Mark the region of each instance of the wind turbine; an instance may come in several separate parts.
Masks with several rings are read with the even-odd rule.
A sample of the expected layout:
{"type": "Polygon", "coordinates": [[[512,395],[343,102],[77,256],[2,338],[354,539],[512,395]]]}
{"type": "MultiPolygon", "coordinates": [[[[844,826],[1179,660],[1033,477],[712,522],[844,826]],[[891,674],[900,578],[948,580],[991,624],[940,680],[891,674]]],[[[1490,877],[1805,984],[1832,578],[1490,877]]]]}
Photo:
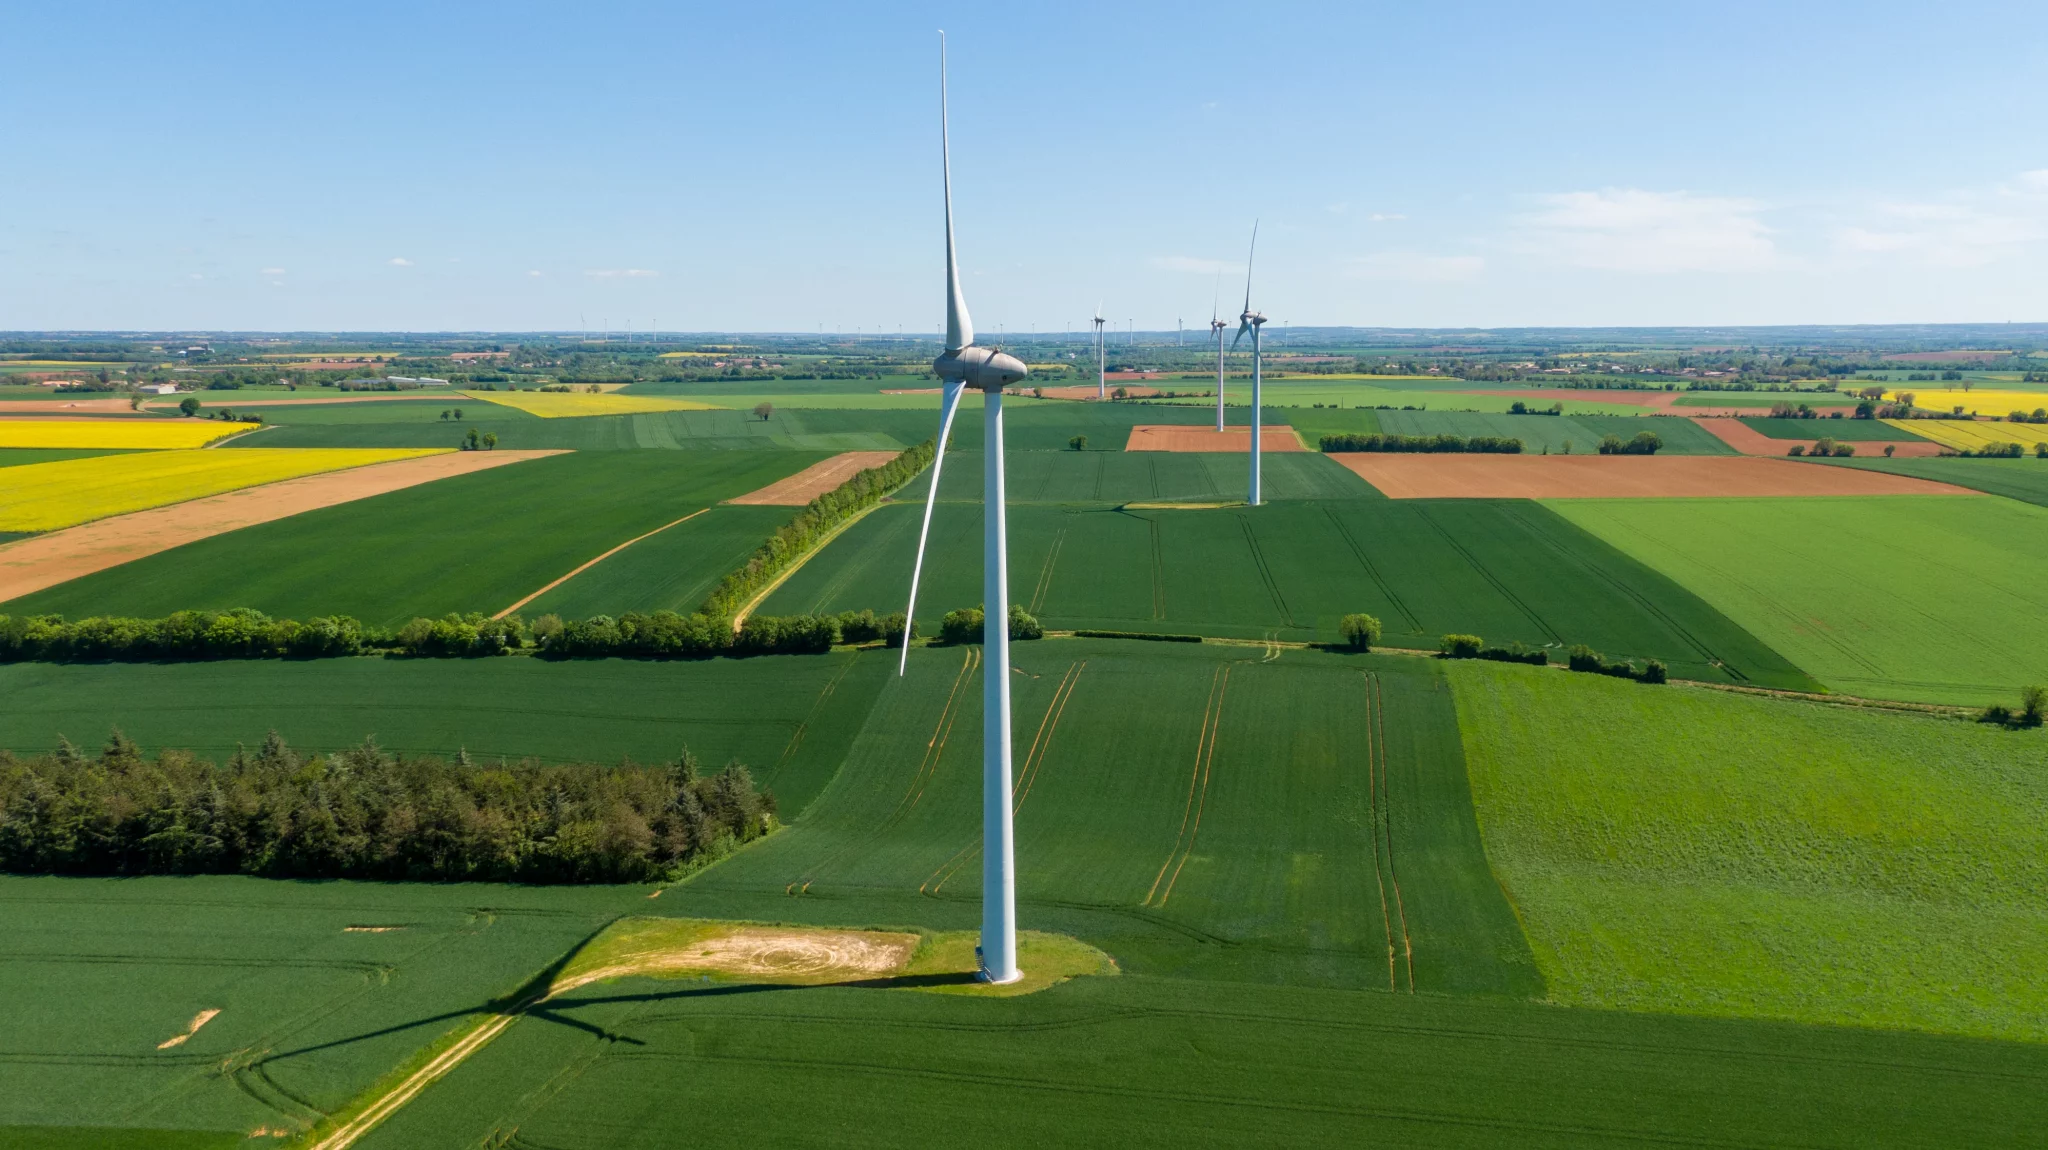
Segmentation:
{"type": "Polygon", "coordinates": [[[1216,300],[1212,297],[1212,318],[1209,325],[1216,343],[1217,357],[1216,420],[1216,429],[1219,433],[1225,430],[1225,403],[1224,398],[1225,376],[1225,353],[1223,333],[1230,326],[1218,317],[1216,300]]]}
{"type": "Polygon", "coordinates": [[[1232,342],[1233,348],[1248,330],[1252,337],[1252,377],[1250,471],[1248,503],[1253,506],[1261,506],[1261,409],[1262,395],[1260,333],[1267,317],[1252,310],[1251,303],[1252,262],[1255,257],[1257,226],[1255,221],[1247,267],[1247,282],[1245,302],[1237,335],[1232,342]]]}
{"type": "Polygon", "coordinates": [[[947,440],[961,393],[969,387],[985,393],[983,752],[983,920],[978,954],[981,979],[1001,985],[1023,977],[1017,966],[1008,640],[1009,612],[1002,409],[1002,389],[1027,377],[1026,364],[996,349],[977,347],[959,276],[952,219],[944,34],[941,30],[942,179],[944,188],[947,312],[945,347],[932,366],[942,382],[941,426],[913,572],[899,676],[905,668],[919,577],[947,440]]]}
{"type": "Polygon", "coordinates": [[[1107,322],[1101,314],[1101,306],[1099,302],[1093,321],[1098,347],[1098,400],[1106,398],[1104,336],[1104,326],[1107,322]]]}

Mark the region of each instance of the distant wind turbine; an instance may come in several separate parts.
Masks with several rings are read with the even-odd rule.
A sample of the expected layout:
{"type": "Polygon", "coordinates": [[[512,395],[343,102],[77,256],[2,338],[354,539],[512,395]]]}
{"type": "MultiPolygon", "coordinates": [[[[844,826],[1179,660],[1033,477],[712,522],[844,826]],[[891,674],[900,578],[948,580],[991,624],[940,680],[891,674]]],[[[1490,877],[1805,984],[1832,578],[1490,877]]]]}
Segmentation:
{"type": "Polygon", "coordinates": [[[1255,221],[1247,267],[1247,281],[1245,302],[1237,335],[1233,340],[1233,347],[1248,331],[1252,337],[1252,376],[1250,470],[1248,503],[1254,507],[1262,504],[1261,415],[1262,391],[1260,334],[1267,317],[1251,309],[1252,262],[1255,257],[1257,226],[1255,221]]]}
{"type": "Polygon", "coordinates": [[[978,953],[981,979],[998,984],[1018,981],[1013,824],[1008,591],[1002,390],[1029,375],[1024,362],[994,349],[977,347],[958,272],[951,205],[944,35],[941,31],[942,176],[945,202],[947,321],[944,349],[932,366],[942,382],[941,424],[911,583],[899,676],[906,666],[919,577],[946,444],[961,392],[970,387],[985,393],[984,491],[983,784],[983,919],[978,953]]]}
{"type": "Polygon", "coordinates": [[[1106,398],[1104,335],[1104,326],[1107,322],[1101,314],[1101,305],[1099,301],[1093,320],[1098,348],[1098,400],[1106,398]]]}
{"type": "MultiPolygon", "coordinates": [[[[1224,398],[1225,378],[1225,355],[1223,332],[1228,329],[1228,324],[1220,319],[1217,311],[1218,301],[1212,296],[1212,318],[1209,325],[1216,343],[1217,357],[1216,418],[1216,429],[1219,433],[1225,430],[1225,402],[1224,398]]],[[[1220,295],[1220,271],[1218,275],[1219,283],[1217,295],[1220,295]]]]}

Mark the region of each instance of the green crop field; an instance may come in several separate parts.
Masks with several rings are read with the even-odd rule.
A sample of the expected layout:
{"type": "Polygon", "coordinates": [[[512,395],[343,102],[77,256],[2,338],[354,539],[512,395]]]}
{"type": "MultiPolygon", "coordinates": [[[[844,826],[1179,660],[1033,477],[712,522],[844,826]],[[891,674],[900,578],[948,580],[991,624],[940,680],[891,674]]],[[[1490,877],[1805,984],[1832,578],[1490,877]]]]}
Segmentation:
{"type": "MultiPolygon", "coordinates": [[[[1342,614],[1365,611],[1382,619],[1388,645],[1432,648],[1445,632],[1477,633],[1493,642],[1562,647],[1587,642],[1612,658],[1663,659],[1681,676],[1810,689],[1817,685],[1798,668],[1681,586],[1530,501],[1360,499],[1276,502],[1257,509],[1159,510],[1019,505],[1009,508],[1011,597],[1054,627],[1198,633],[1226,637],[1334,641],[1342,614]]],[[[904,503],[883,508],[854,526],[789,579],[763,606],[768,613],[901,608],[922,510],[904,503]]],[[[980,601],[982,527],[978,505],[942,502],[935,516],[920,598],[920,624],[930,632],[946,610],[980,601]]]]}
{"type": "Polygon", "coordinates": [[[1392,434],[1419,435],[1497,436],[1522,440],[1528,453],[1563,453],[1568,445],[1572,453],[1595,453],[1602,438],[1611,434],[1627,439],[1644,430],[1656,434],[1663,441],[1662,454],[1735,455],[1734,450],[1689,419],[1636,416],[1536,416],[1427,411],[1392,411],[1378,413],[1380,430],[1392,434]]]}
{"type": "Polygon", "coordinates": [[[2024,684],[2048,682],[2048,590],[2039,577],[2048,556],[2048,509],[2011,500],[1970,496],[1891,496],[1850,498],[1578,500],[1550,504],[1557,513],[1675,580],[1836,691],[1877,697],[1977,705],[2012,699],[2024,684]]]}
{"type": "MultiPolygon", "coordinates": [[[[1477,394],[1481,390],[1511,391],[1511,387],[1490,387],[1484,383],[1458,382],[1458,386],[1472,391],[1422,387],[1379,387],[1363,381],[1329,381],[1313,376],[1265,382],[1261,388],[1264,401],[1276,419],[1291,415],[1294,410],[1322,405],[1339,408],[1394,409],[1412,408],[1453,412],[1507,413],[1517,398],[1511,394],[1477,394]]],[[[1562,400],[1566,415],[1610,415],[1628,417],[1640,414],[1642,405],[1594,398],[1599,392],[1588,390],[1588,400],[1562,400]]],[[[1226,389],[1226,403],[1240,408],[1250,405],[1249,381],[1233,381],[1226,389]]],[[[1213,395],[1208,398],[1186,398],[1146,401],[1146,406],[1214,407],[1213,395]]],[[[1179,387],[1201,389],[1203,384],[1187,380],[1179,387]]],[[[1158,381],[1157,386],[1176,389],[1172,381],[1158,381]]],[[[1556,400],[1544,399],[1540,404],[1547,407],[1556,400]]]]}
{"type": "MultiPolygon", "coordinates": [[[[1122,440],[1102,451],[1092,439],[1085,451],[1008,451],[1005,458],[1005,483],[1009,502],[1106,505],[1152,502],[1243,502],[1249,488],[1249,456],[1245,453],[1122,451],[1122,440]]],[[[1379,493],[1352,472],[1319,453],[1262,452],[1264,498],[1271,500],[1382,498],[1379,493]]],[[[941,479],[941,500],[979,504],[983,492],[983,452],[957,450],[948,454],[941,479]]],[[[906,485],[896,497],[901,502],[923,501],[927,490],[928,473],[906,485]]]]}
{"type": "Polygon", "coordinates": [[[1800,419],[1757,417],[1742,417],[1739,422],[1773,439],[1806,440],[1828,437],[1847,442],[1924,442],[1923,438],[1908,431],[1876,419],[1800,419]]]}
{"type": "Polygon", "coordinates": [[[1792,392],[1744,391],[1731,390],[1721,391],[1701,391],[1680,393],[1674,404],[1680,407],[1755,407],[1767,409],[1776,403],[1783,402],[1796,406],[1802,403],[1815,408],[1852,407],[1860,401],[1858,397],[1845,392],[1822,392],[1814,391],[1792,392]]]}
{"type": "Polygon", "coordinates": [[[2048,747],[2040,736],[1962,721],[1681,688],[1652,688],[1598,677],[1460,663],[1450,670],[1487,851],[1517,907],[1555,1001],[1573,1005],[1796,1020],[2041,1041],[2048,1033],[2048,792],[2048,747]]]}
{"type": "Polygon", "coordinates": [[[1900,458],[1853,457],[1846,459],[1829,459],[1826,463],[1905,475],[1964,487],[2048,507],[2048,461],[2032,458],[2021,459],[1941,457],[1904,459],[1900,458]]]}
{"type": "Polygon", "coordinates": [[[255,746],[271,728],[306,751],[335,751],[373,737],[389,751],[450,756],[465,748],[476,757],[572,762],[664,761],[687,748],[713,767],[737,757],[796,814],[833,773],[882,683],[885,659],[842,651],[830,655],[693,662],[563,661],[513,657],[467,660],[342,659],[310,661],[229,661],[183,664],[0,664],[0,747],[25,754],[47,752],[64,736],[91,751],[116,727],[147,748],[176,747],[222,761],[240,744],[255,746]]]}
{"type": "Polygon", "coordinates": [[[796,507],[750,506],[713,506],[699,516],[636,543],[525,605],[521,612],[530,619],[551,612],[566,618],[665,610],[686,614],[695,612],[721,578],[744,563],[760,544],[797,513],[796,507]]]}
{"type": "Polygon", "coordinates": [[[7,924],[0,994],[8,1004],[0,1109],[0,1147],[232,1147],[257,1129],[291,1130],[345,1104],[396,1064],[518,987],[621,911],[645,900],[632,888],[551,889],[477,885],[289,883],[229,877],[106,879],[0,877],[0,912],[7,924]],[[165,1046],[207,1011],[217,1011],[183,1041],[165,1046]]]}
{"type": "Polygon", "coordinates": [[[383,626],[454,611],[498,612],[616,545],[722,500],[759,488],[824,457],[816,453],[788,452],[580,452],[518,463],[319,510],[201,540],[11,601],[8,613],[107,614],[158,617],[180,609],[253,607],[275,615],[299,618],[340,613],[383,626]]]}
{"type": "Polygon", "coordinates": [[[118,449],[15,448],[0,449],[0,468],[106,455],[128,453],[118,449]]]}

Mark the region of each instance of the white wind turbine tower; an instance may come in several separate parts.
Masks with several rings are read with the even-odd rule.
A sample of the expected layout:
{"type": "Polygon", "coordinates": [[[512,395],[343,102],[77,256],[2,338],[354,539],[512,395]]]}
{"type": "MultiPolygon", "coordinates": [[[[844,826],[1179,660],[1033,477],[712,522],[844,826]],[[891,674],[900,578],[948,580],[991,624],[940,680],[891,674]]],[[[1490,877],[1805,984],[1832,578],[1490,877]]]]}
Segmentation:
{"type": "Polygon", "coordinates": [[[1104,335],[1105,318],[1101,314],[1101,306],[1099,302],[1093,321],[1098,347],[1098,400],[1106,398],[1104,335]]]}
{"type": "Polygon", "coordinates": [[[1252,337],[1252,378],[1249,504],[1253,506],[1261,505],[1261,411],[1262,395],[1260,333],[1267,317],[1251,309],[1252,260],[1255,256],[1257,226],[1255,222],[1247,268],[1247,284],[1244,308],[1240,316],[1240,325],[1233,346],[1249,331],[1252,337]]]}
{"type": "Polygon", "coordinates": [[[1001,390],[1027,377],[1027,365],[999,350],[977,347],[958,272],[950,197],[950,161],[946,106],[945,40],[941,31],[942,173],[945,206],[947,319],[945,348],[933,366],[942,383],[941,424],[906,613],[902,670],[907,658],[917,587],[946,444],[961,393],[966,387],[983,391],[985,398],[983,753],[983,921],[978,951],[981,977],[991,983],[1009,983],[1023,977],[1017,965],[1008,640],[1009,610],[1001,390]]]}
{"type": "Polygon", "coordinates": [[[1209,324],[1216,344],[1217,358],[1216,413],[1216,429],[1219,433],[1225,430],[1225,402],[1224,398],[1225,376],[1225,353],[1223,333],[1230,326],[1218,317],[1216,303],[1212,298],[1212,319],[1209,324]]]}

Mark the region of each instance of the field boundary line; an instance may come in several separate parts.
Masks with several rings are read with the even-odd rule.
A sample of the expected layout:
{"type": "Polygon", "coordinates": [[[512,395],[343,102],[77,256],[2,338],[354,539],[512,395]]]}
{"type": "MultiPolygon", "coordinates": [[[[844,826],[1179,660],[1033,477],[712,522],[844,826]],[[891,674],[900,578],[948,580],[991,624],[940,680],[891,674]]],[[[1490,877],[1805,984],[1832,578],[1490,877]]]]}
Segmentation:
{"type": "Polygon", "coordinates": [[[711,508],[705,507],[662,526],[628,540],[583,563],[566,574],[554,580],[492,616],[493,620],[502,619],[543,595],[623,550],[645,539],[695,518],[707,512],[711,508]]]}
{"type": "Polygon", "coordinates": [[[740,631],[746,619],[768,598],[824,548],[848,529],[882,506],[889,505],[891,501],[884,498],[853,514],[819,538],[801,555],[794,560],[775,578],[746,602],[733,618],[733,628],[735,635],[740,631]]]}

